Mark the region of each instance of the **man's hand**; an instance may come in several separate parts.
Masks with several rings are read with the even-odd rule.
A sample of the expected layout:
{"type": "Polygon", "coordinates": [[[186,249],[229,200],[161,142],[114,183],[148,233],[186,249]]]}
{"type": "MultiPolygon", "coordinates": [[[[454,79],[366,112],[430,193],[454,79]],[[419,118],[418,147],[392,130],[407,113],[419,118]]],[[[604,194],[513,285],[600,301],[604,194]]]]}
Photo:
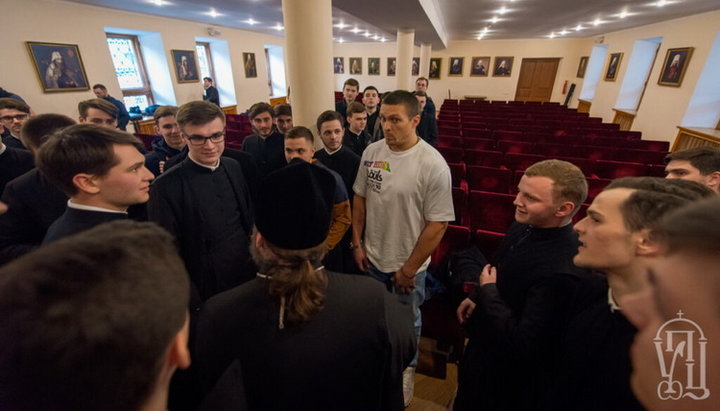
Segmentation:
{"type": "Polygon", "coordinates": [[[456,311],[457,317],[460,324],[464,324],[467,319],[471,316],[476,306],[476,305],[470,298],[465,298],[458,307],[456,311]]]}
{"type": "Polygon", "coordinates": [[[362,247],[358,247],[353,250],[353,256],[356,263],[359,268],[363,273],[367,271],[369,267],[369,263],[367,257],[366,250],[362,247]]]}
{"type": "Polygon", "coordinates": [[[5,213],[8,209],[7,205],[1,202],[0,203],[0,214],[1,214],[5,213]]]}
{"type": "Polygon", "coordinates": [[[497,273],[496,268],[488,264],[483,268],[483,269],[480,275],[479,281],[481,286],[488,284],[497,282],[497,273]]]}
{"type": "Polygon", "coordinates": [[[414,273],[408,276],[402,268],[397,271],[393,277],[395,285],[399,293],[406,294],[410,294],[415,287],[415,277],[414,273]]]}

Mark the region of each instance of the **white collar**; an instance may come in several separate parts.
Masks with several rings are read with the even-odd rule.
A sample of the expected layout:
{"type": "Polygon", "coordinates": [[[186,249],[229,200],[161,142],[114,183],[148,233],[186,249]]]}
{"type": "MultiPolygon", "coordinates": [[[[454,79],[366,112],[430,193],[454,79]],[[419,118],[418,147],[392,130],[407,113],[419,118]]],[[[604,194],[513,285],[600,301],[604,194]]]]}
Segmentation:
{"type": "Polygon", "coordinates": [[[608,304],[610,308],[611,312],[620,311],[621,307],[617,304],[613,296],[612,290],[609,286],[608,289],[608,304]]]}
{"type": "Polygon", "coordinates": [[[76,203],[71,200],[68,200],[67,206],[70,208],[81,210],[99,212],[113,213],[124,214],[128,212],[124,211],[113,210],[105,208],[80,204],[76,203]]]}
{"type": "Polygon", "coordinates": [[[0,143],[0,155],[4,153],[7,150],[7,146],[1,142],[0,143]]]}
{"type": "Polygon", "coordinates": [[[330,151],[326,146],[324,147],[326,152],[328,155],[332,155],[336,153],[342,149],[342,144],[341,144],[338,149],[334,150],[335,151],[330,151]]]}
{"type": "Polygon", "coordinates": [[[196,161],[188,154],[188,158],[192,161],[199,166],[210,169],[212,171],[214,171],[219,167],[220,163],[220,159],[218,159],[218,161],[215,166],[210,166],[203,164],[200,163],[196,161]]]}

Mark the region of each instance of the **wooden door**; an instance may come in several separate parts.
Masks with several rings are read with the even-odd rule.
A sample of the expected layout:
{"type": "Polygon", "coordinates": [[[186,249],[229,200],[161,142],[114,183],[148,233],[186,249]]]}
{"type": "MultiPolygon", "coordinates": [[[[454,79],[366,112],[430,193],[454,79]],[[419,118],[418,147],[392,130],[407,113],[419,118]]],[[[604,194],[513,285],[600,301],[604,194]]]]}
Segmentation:
{"type": "Polygon", "coordinates": [[[542,102],[549,102],[552,95],[553,88],[559,63],[560,58],[523,58],[515,99],[517,101],[542,102]]]}

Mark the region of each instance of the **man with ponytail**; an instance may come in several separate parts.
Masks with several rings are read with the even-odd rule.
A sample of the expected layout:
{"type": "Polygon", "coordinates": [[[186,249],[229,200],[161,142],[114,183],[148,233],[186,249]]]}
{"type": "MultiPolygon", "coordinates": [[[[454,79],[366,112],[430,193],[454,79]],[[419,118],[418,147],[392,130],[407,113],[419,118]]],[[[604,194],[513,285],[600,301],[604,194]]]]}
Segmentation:
{"type": "Polygon", "coordinates": [[[260,186],[255,211],[255,226],[251,241],[251,255],[259,270],[256,279],[211,298],[206,304],[199,323],[196,356],[204,388],[212,393],[210,400],[222,398],[221,404],[213,403],[213,409],[246,409],[257,410],[294,409],[399,410],[403,407],[402,372],[412,359],[416,350],[410,307],[402,304],[378,282],[363,276],[349,276],[328,271],[320,264],[327,250],[325,243],[330,227],[336,181],[327,170],[305,161],[294,160],[286,167],[270,174],[260,186]],[[225,388],[233,394],[222,393],[225,388]]]}

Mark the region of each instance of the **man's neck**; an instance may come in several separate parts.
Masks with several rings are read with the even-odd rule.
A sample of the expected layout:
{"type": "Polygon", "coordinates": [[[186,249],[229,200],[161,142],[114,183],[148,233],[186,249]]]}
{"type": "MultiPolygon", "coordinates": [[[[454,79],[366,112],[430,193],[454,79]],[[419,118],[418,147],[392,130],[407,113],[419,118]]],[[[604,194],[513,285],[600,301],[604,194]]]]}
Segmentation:
{"type": "Polygon", "coordinates": [[[75,205],[82,206],[78,208],[87,207],[91,207],[101,209],[96,211],[121,212],[127,212],[127,207],[121,207],[109,204],[94,196],[79,194],[75,196],[70,198],[69,202],[75,205]]]}
{"type": "Polygon", "coordinates": [[[414,140],[412,139],[407,143],[402,146],[391,147],[389,146],[390,150],[394,152],[403,152],[408,150],[412,148],[419,143],[421,139],[416,135],[414,135],[414,140]]]}
{"type": "Polygon", "coordinates": [[[345,99],[345,103],[348,105],[349,105],[356,100],[354,99],[351,100],[345,99]]]}
{"type": "Polygon", "coordinates": [[[377,106],[373,107],[366,106],[366,111],[368,115],[369,116],[373,115],[377,110],[377,106]]]}
{"type": "Polygon", "coordinates": [[[355,135],[360,135],[362,133],[363,129],[357,130],[356,130],[351,127],[350,126],[349,131],[355,135]]]}
{"type": "Polygon", "coordinates": [[[328,155],[332,155],[336,153],[342,149],[342,145],[341,145],[335,150],[331,150],[326,146],[323,147],[328,155]]]}
{"type": "Polygon", "coordinates": [[[612,294],[615,301],[619,301],[626,295],[641,291],[647,284],[647,261],[642,257],[637,257],[630,265],[606,271],[609,286],[612,290],[612,294]]]}

